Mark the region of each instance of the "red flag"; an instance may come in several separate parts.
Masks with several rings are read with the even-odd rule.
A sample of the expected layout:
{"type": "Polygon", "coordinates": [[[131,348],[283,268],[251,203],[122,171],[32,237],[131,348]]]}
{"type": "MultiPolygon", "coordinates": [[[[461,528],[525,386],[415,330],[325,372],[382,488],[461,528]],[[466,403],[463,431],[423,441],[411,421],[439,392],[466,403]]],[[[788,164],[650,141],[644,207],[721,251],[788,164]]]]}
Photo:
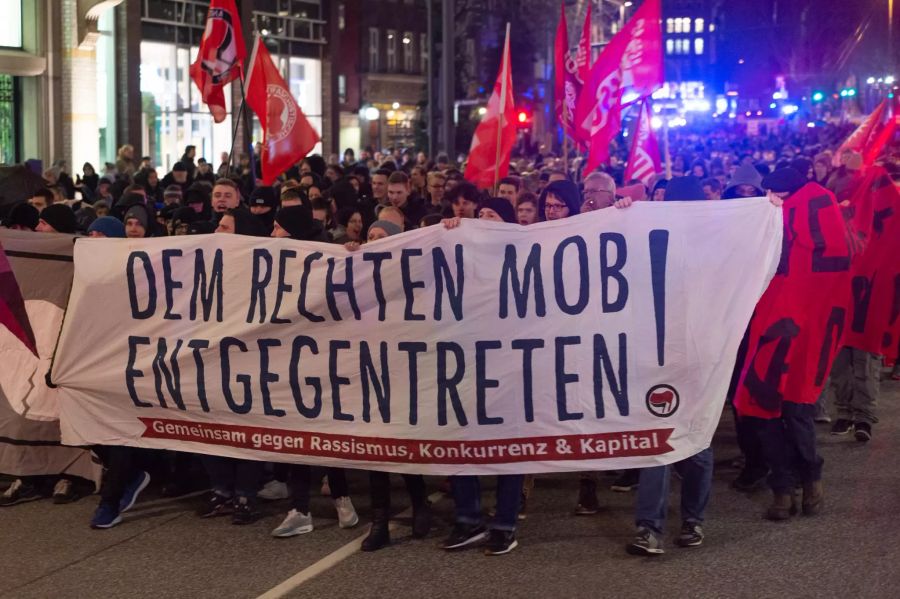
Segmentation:
{"type": "Polygon", "coordinates": [[[555,69],[556,73],[555,88],[555,103],[557,120],[563,128],[564,134],[574,137],[574,118],[577,101],[582,89],[584,80],[589,73],[591,5],[588,5],[581,38],[574,58],[569,51],[567,27],[565,13],[565,5],[562,3],[560,21],[556,32],[555,51],[555,69]]]}
{"type": "Polygon", "coordinates": [[[575,135],[578,140],[590,144],[588,163],[585,172],[590,172],[609,158],[609,143],[618,132],[621,124],[621,99],[626,91],[638,98],[650,96],[663,82],[661,18],[660,0],[646,0],[622,30],[614,36],[591,69],[590,75],[578,100],[575,113],[575,135]]]}
{"type": "Polygon", "coordinates": [[[246,54],[240,19],[234,0],[211,0],[204,32],[202,36],[196,61],[190,67],[191,78],[201,93],[203,102],[207,104],[215,122],[220,124],[226,117],[226,107],[223,86],[240,76],[242,64],[246,54]]]}
{"type": "Polygon", "coordinates": [[[493,91],[487,105],[487,111],[474,134],[464,175],[466,179],[481,188],[490,188],[501,178],[507,175],[512,149],[516,139],[515,109],[514,105],[510,64],[509,25],[508,25],[500,68],[493,91]]]}
{"type": "Polygon", "coordinates": [[[640,108],[633,138],[632,145],[623,179],[627,183],[634,179],[640,180],[643,184],[649,187],[654,176],[661,171],[661,165],[657,139],[652,129],[651,122],[651,109],[649,99],[645,99],[640,108]]]}
{"type": "Polygon", "coordinates": [[[864,164],[868,166],[873,164],[878,157],[885,146],[892,138],[896,130],[898,118],[900,118],[900,115],[894,115],[888,121],[880,130],[877,134],[872,136],[872,141],[864,150],[864,164]]]}
{"type": "Polygon", "coordinates": [[[757,304],[748,334],[749,344],[734,402],[735,407],[740,415],[770,419],[780,417],[783,401],[809,405],[816,402],[841,344],[842,333],[849,325],[847,311],[850,293],[851,257],[844,218],[833,194],[815,183],[809,183],[784,201],[784,235],[781,260],[777,272],[757,304]]]}
{"type": "Polygon", "coordinates": [[[1,244],[0,247],[0,324],[6,328],[28,348],[37,357],[36,341],[25,306],[24,300],[11,266],[1,244]]]}
{"type": "Polygon", "coordinates": [[[261,163],[263,185],[271,185],[278,176],[306,156],[319,141],[320,137],[304,115],[274,63],[264,43],[257,36],[254,46],[246,81],[246,102],[259,118],[264,134],[261,163]]]}
{"type": "Polygon", "coordinates": [[[870,145],[870,141],[876,128],[881,122],[886,103],[886,101],[882,101],[871,114],[864,119],[861,123],[836,151],[833,156],[833,166],[837,167],[841,166],[841,154],[847,150],[852,150],[857,152],[861,152],[870,145]]]}
{"type": "Polygon", "coordinates": [[[842,344],[892,358],[897,357],[900,334],[900,245],[900,192],[882,167],[873,166],[866,169],[865,176],[845,212],[845,217],[850,221],[851,235],[860,251],[853,257],[849,299],[848,319],[842,344]]]}

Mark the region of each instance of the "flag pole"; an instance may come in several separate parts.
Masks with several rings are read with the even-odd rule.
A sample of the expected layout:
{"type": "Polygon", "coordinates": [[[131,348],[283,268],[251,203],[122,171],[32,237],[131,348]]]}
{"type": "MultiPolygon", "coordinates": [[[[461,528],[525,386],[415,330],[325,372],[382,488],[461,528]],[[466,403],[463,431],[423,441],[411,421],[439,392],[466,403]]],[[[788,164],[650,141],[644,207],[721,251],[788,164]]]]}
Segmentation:
{"type": "Polygon", "coordinates": [[[507,92],[507,81],[509,78],[509,73],[510,65],[508,59],[508,50],[510,31],[510,22],[506,23],[506,34],[501,61],[502,68],[506,69],[501,81],[501,86],[500,103],[498,119],[497,140],[495,158],[495,163],[493,193],[495,196],[498,192],[501,152],[501,145],[503,126],[503,121],[507,92]]]}
{"type": "MultiPolygon", "coordinates": [[[[229,167],[233,166],[233,154],[235,147],[237,132],[243,120],[245,100],[244,81],[243,67],[240,72],[240,78],[239,82],[241,95],[241,101],[233,129],[231,146],[229,152],[228,161],[229,167]]],[[[247,76],[248,80],[252,73],[257,51],[258,45],[260,39],[258,35],[254,35],[255,39],[250,58],[250,71],[247,76]]]]}

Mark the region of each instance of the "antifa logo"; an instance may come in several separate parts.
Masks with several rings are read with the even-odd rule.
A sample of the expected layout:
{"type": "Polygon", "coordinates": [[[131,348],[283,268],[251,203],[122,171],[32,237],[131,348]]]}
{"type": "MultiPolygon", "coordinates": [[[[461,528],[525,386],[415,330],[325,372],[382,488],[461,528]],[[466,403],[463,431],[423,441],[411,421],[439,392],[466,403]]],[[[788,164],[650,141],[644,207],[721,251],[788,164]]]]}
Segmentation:
{"type": "Polygon", "coordinates": [[[204,71],[208,73],[211,78],[213,84],[225,83],[236,63],[238,50],[233,29],[231,12],[221,9],[210,9],[203,37],[205,43],[200,46],[206,50],[201,59],[201,65],[204,71]]]}
{"type": "Polygon", "coordinates": [[[297,118],[297,111],[295,103],[290,95],[282,86],[272,84],[267,86],[267,121],[266,125],[267,131],[267,142],[277,142],[285,138],[292,130],[297,118]]]}
{"type": "Polygon", "coordinates": [[[664,384],[653,386],[646,394],[646,405],[649,412],[656,416],[665,418],[670,416],[676,412],[680,404],[680,398],[676,389],[670,385],[664,384]]]}

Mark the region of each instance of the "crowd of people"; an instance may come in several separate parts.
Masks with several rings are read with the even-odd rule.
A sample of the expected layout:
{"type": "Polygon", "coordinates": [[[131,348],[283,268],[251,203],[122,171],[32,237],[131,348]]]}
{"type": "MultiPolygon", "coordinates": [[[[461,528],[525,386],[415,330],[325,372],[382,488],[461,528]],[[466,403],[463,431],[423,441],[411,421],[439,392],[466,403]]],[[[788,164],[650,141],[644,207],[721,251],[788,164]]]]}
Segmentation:
{"type": "MultiPolygon", "coordinates": [[[[274,237],[343,244],[352,251],[372,241],[428,226],[457,227],[463,219],[478,218],[523,225],[568,218],[588,211],[627,207],[638,201],[737,200],[768,195],[776,205],[812,180],[833,191],[838,201],[847,204],[861,178],[862,158],[857,152],[843,152],[836,163],[832,152],[847,131],[833,127],[752,137],[740,130],[674,131],[669,139],[670,165],[652,181],[623,180],[625,148],[614,148],[609,168],[580,174],[580,158],[568,160],[548,154],[513,158],[507,175],[490,194],[463,179],[463,167],[441,153],[432,159],[421,152],[400,149],[345,151],[342,157],[311,155],[282,176],[276,186],[260,186],[252,157],[242,156],[234,165],[225,154],[216,170],[190,146],[162,179],[149,158],[136,159],[132,146],[121,147],[115,163],[105,165],[102,176],[88,163],[74,180],[61,161],[43,173],[47,184],[28,200],[7,208],[0,222],[10,229],[116,238],[138,238],[216,233],[274,237]]],[[[197,513],[202,518],[230,515],[233,524],[251,523],[258,515],[258,502],[290,499],[290,509],[271,535],[288,537],[311,532],[310,495],[320,471],[315,467],[147,451],[123,447],[96,447],[105,469],[92,528],[105,529],[118,525],[150,481],[150,469],[164,480],[163,494],[177,496],[199,487],[211,489],[197,513]],[[148,453],[164,465],[147,469],[148,453]],[[201,483],[192,465],[202,464],[201,483]]],[[[813,420],[831,424],[831,434],[852,435],[861,444],[871,439],[876,422],[881,357],[845,347],[839,356],[816,414],[807,418],[812,455],[805,466],[777,464],[760,446],[762,433],[736,418],[742,470],[731,485],[740,492],[753,492],[769,483],[774,496],[765,517],[785,521],[800,512],[811,517],[822,509],[821,458],[816,455],[813,420]]],[[[704,513],[710,498],[713,460],[711,447],[677,464],[622,472],[612,487],[615,491],[637,491],[634,538],[626,550],[637,555],[663,554],[670,472],[674,468],[681,477],[681,525],[674,542],[683,548],[702,545],[704,513]]],[[[486,523],[481,507],[479,477],[457,476],[443,482],[455,501],[457,521],[441,547],[450,551],[484,543],[487,555],[499,555],[515,549],[517,523],[526,516],[533,476],[498,476],[495,509],[486,523]]],[[[66,503],[79,497],[78,485],[68,478],[18,477],[0,498],[1,507],[52,496],[56,503],[66,503]]],[[[369,473],[372,525],[362,549],[371,552],[390,544],[390,478],[386,472],[369,473]]],[[[321,487],[333,500],[340,528],[351,528],[359,523],[344,469],[325,468],[321,487]]],[[[413,512],[412,536],[426,537],[433,523],[423,476],[403,475],[413,512]]],[[[598,477],[588,472],[581,477],[573,514],[586,517],[599,512],[598,477]]],[[[900,178],[900,153],[890,145],[880,161],[898,182],[900,178]]],[[[900,367],[888,375],[900,381],[900,367]]]]}

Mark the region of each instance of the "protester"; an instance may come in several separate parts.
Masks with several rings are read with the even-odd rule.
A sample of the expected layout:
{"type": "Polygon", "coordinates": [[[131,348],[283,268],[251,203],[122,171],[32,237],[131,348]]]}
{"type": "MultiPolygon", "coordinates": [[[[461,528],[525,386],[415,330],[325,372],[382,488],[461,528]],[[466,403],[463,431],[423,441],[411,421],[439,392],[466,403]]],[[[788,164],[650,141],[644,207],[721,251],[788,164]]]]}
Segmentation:
{"type": "Polygon", "coordinates": [[[87,231],[89,237],[94,238],[126,238],[126,233],[125,226],[116,218],[108,216],[104,216],[98,218],[92,222],[87,231]]]}
{"type": "Polygon", "coordinates": [[[53,204],[43,209],[40,214],[40,218],[34,230],[38,232],[61,233],[72,234],[76,233],[77,227],[77,223],[75,215],[69,207],[63,204],[53,204]]]}
{"type": "Polygon", "coordinates": [[[523,192],[518,199],[518,204],[516,209],[517,213],[517,222],[521,225],[529,225],[539,221],[538,204],[537,198],[532,192],[523,192]]]}

